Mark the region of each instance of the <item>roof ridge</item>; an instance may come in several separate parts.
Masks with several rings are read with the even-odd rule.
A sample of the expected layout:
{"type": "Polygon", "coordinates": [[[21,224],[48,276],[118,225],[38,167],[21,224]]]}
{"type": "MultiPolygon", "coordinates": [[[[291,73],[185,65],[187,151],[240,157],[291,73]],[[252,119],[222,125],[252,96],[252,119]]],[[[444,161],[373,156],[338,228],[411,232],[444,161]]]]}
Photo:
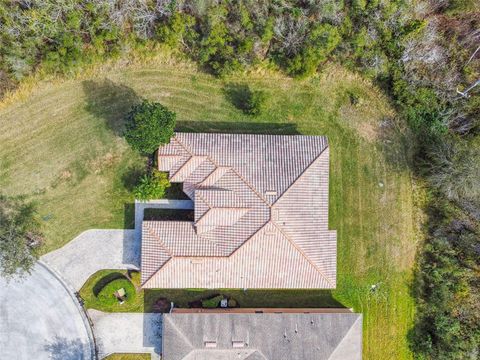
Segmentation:
{"type": "Polygon", "coordinates": [[[362,317],[361,315],[356,318],[356,319],[350,327],[346,332],[342,338],[337,344],[337,345],[330,354],[327,360],[331,360],[332,358],[332,357],[340,346],[341,344],[352,331],[353,327],[357,324],[357,322],[361,321],[362,317]]]}
{"type": "MultiPolygon", "coordinates": [[[[234,172],[245,184],[248,187],[261,199],[266,205],[270,207],[270,205],[258,192],[244,177],[232,166],[231,165],[227,171],[227,172],[230,171],[234,172]]],[[[209,155],[206,155],[209,160],[216,166],[216,169],[223,166],[218,165],[209,155]]],[[[213,186],[215,184],[214,182],[213,186]]]]}
{"type": "Polygon", "coordinates": [[[168,321],[171,326],[173,326],[177,332],[182,338],[191,348],[190,350],[183,358],[195,350],[195,348],[191,342],[185,334],[176,326],[175,322],[170,320],[170,316],[164,316],[164,321],[168,321]]]}
{"type": "Polygon", "coordinates": [[[188,153],[192,156],[194,155],[193,152],[188,149],[185,144],[182,143],[177,136],[178,133],[175,133],[175,136],[172,138],[177,141],[180,146],[188,153]]]}
{"type": "Polygon", "coordinates": [[[148,282],[156,275],[157,275],[166,264],[174,259],[175,258],[171,257],[151,274],[146,280],[141,283],[141,287],[143,288],[146,284],[148,282]]]}
{"type": "Polygon", "coordinates": [[[231,170],[247,185],[260,199],[261,200],[269,207],[271,207],[271,206],[261,194],[245,179],[243,177],[236,169],[232,167],[230,170],[231,170]]]}
{"type": "Polygon", "coordinates": [[[170,175],[170,179],[172,179],[179,174],[182,169],[190,162],[197,159],[202,159],[202,163],[201,161],[192,171],[189,175],[192,173],[207,160],[208,160],[208,157],[203,155],[191,155],[177,170],[173,175],[170,175]]]}
{"type": "Polygon", "coordinates": [[[331,279],[316,265],[310,260],[310,259],[295,243],[280,227],[275,221],[271,220],[268,222],[272,223],[275,227],[294,247],[323,277],[333,288],[336,288],[335,283],[332,283],[331,279]]]}
{"type": "Polygon", "coordinates": [[[162,240],[153,232],[151,228],[148,224],[148,222],[146,223],[147,229],[147,230],[151,236],[158,240],[161,246],[167,253],[169,255],[172,257],[173,257],[173,255],[171,251],[167,248],[162,240]]]}
{"type": "Polygon", "coordinates": [[[160,247],[168,254],[170,258],[162,264],[154,271],[152,273],[146,280],[142,282],[141,286],[145,285],[149,280],[159,272],[162,267],[174,257],[172,253],[165,245],[161,239],[154,233],[152,229],[148,224],[148,222],[142,222],[142,228],[144,223],[147,228],[147,232],[148,230],[149,235],[156,239],[159,243],[160,247]]]}
{"type": "Polygon", "coordinates": [[[234,254],[248,242],[250,242],[265,226],[271,221],[269,220],[268,220],[263,224],[249,237],[240,245],[235,249],[228,255],[226,257],[228,258],[232,256],[234,254]]]}
{"type": "Polygon", "coordinates": [[[308,164],[298,176],[283,192],[274,202],[271,206],[272,207],[281,199],[282,199],[285,194],[295,185],[310,168],[314,162],[322,156],[327,148],[329,148],[329,147],[328,143],[321,152],[308,164]]]}
{"type": "Polygon", "coordinates": [[[204,196],[201,195],[201,193],[198,193],[196,188],[195,187],[194,192],[195,196],[199,196],[201,199],[208,207],[210,209],[212,208],[210,203],[206,200],[204,196]]]}

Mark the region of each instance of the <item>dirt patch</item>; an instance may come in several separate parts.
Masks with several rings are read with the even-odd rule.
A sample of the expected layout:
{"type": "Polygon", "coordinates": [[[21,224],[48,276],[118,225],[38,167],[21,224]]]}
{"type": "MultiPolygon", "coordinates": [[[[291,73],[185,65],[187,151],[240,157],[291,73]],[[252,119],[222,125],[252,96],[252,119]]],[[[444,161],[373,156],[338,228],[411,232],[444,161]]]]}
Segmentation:
{"type": "Polygon", "coordinates": [[[379,132],[378,129],[378,125],[373,122],[372,119],[368,113],[365,113],[363,105],[343,105],[339,110],[341,118],[346,125],[355,130],[356,130],[360,137],[369,142],[373,142],[377,140],[379,132]]]}

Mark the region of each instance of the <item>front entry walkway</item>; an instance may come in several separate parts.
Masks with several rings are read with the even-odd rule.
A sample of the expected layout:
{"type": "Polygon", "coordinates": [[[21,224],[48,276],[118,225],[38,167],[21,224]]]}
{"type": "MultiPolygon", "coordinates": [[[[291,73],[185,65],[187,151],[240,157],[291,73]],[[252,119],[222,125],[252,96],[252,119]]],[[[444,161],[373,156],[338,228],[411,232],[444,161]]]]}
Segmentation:
{"type": "Polygon", "coordinates": [[[81,288],[87,279],[96,272],[103,269],[133,269],[138,270],[140,266],[140,242],[135,239],[134,230],[99,230],[95,229],[85,231],[63,247],[41,257],[42,260],[56,271],[77,291],[81,288]]]}
{"type": "Polygon", "coordinates": [[[150,353],[153,359],[160,359],[162,335],[161,337],[162,321],[162,315],[157,313],[106,313],[95,310],[88,310],[89,316],[93,322],[99,357],[101,359],[111,353],[150,353]]]}

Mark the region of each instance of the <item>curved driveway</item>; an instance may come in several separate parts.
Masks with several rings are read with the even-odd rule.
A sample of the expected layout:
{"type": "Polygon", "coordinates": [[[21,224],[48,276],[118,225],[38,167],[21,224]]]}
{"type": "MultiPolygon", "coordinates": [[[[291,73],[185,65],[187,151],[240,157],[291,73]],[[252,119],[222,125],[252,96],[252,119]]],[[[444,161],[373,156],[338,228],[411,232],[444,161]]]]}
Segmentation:
{"type": "Polygon", "coordinates": [[[90,330],[79,305],[56,276],[41,264],[37,264],[31,275],[19,282],[12,281],[8,283],[0,277],[0,358],[21,360],[39,359],[88,360],[92,359],[92,350],[93,346],[90,340],[90,330]]]}

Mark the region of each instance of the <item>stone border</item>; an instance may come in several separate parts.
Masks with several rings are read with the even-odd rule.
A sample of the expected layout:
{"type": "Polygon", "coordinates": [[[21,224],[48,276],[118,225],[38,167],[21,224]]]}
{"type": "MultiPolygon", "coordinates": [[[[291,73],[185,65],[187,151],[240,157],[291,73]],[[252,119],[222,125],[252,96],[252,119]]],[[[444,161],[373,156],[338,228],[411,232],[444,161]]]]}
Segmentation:
{"type": "Polygon", "coordinates": [[[53,269],[49,267],[47,263],[41,260],[37,260],[37,264],[41,266],[54,276],[62,285],[65,289],[72,299],[79,312],[81,316],[88,334],[90,351],[92,360],[97,360],[97,349],[96,342],[91,321],[88,316],[87,312],[75,294],[76,293],[70,286],[62,277],[62,276],[53,269]]]}

